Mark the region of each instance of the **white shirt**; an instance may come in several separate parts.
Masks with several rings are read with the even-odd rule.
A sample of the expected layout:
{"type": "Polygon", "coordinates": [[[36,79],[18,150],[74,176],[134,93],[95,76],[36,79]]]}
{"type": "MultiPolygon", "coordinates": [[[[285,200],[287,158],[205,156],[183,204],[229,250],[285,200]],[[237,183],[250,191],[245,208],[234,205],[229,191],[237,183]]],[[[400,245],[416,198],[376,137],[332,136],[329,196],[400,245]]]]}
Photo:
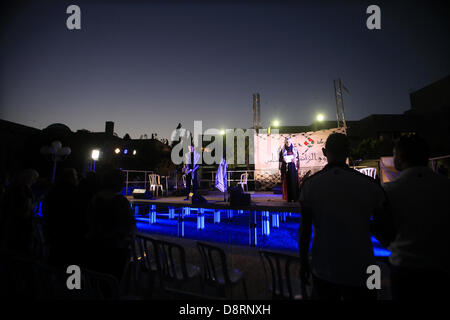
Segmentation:
{"type": "Polygon", "coordinates": [[[301,189],[300,199],[301,205],[311,209],[314,229],[314,234],[312,250],[312,272],[319,278],[337,284],[352,286],[364,286],[368,276],[366,272],[368,266],[375,264],[375,260],[370,231],[370,217],[382,210],[386,200],[383,190],[375,180],[358,172],[346,166],[327,165],[324,169],[313,175],[305,181],[301,189]]]}
{"type": "Polygon", "coordinates": [[[390,262],[396,266],[437,269],[450,272],[450,225],[449,221],[450,215],[450,186],[448,178],[436,174],[427,167],[412,167],[402,171],[396,180],[383,185],[389,200],[389,210],[393,216],[396,232],[396,237],[389,247],[391,251],[390,262]]]}
{"type": "MultiPolygon", "coordinates": [[[[187,152],[184,157],[184,161],[185,165],[187,165],[191,164],[191,156],[192,152],[187,152]]],[[[194,163],[193,165],[194,167],[199,164],[200,159],[200,155],[195,149],[194,151],[194,163]]]]}

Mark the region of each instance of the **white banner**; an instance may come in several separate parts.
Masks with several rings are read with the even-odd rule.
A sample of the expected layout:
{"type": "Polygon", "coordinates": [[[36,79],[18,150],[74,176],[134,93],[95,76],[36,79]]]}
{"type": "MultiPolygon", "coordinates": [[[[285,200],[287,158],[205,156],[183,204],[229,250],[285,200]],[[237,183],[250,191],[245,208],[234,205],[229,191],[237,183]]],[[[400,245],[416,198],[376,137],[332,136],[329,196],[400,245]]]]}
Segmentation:
{"type": "Polygon", "coordinates": [[[345,133],[345,128],[334,128],[330,129],[309,132],[288,134],[255,134],[254,146],[255,164],[255,170],[263,170],[265,171],[278,170],[279,166],[279,154],[284,145],[285,138],[290,137],[292,142],[299,152],[301,169],[323,167],[327,164],[327,160],[323,154],[322,149],[324,147],[326,140],[331,133],[345,133]]]}

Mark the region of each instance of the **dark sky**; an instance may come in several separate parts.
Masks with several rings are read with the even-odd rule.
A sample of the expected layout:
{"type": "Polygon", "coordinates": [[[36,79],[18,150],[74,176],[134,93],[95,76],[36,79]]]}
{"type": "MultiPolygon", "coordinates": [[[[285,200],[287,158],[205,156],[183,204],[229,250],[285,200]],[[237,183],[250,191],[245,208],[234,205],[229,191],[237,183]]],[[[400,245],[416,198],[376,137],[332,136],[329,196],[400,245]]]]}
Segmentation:
{"type": "Polygon", "coordinates": [[[401,113],[409,108],[409,93],[411,89],[418,89],[449,74],[450,62],[448,10],[441,1],[281,1],[247,2],[231,1],[210,2],[80,1],[34,1],[30,4],[18,5],[16,0],[2,9],[0,63],[0,118],[39,128],[58,122],[65,123],[74,131],[83,128],[94,131],[103,131],[105,120],[115,121],[115,131],[122,137],[127,131],[135,139],[141,134],[157,132],[159,137],[167,137],[179,122],[190,129],[194,120],[203,120],[203,128],[252,127],[251,99],[254,92],[261,93],[262,124],[267,126],[276,117],[285,125],[306,125],[312,122],[317,112],[323,112],[327,119],[336,119],[333,80],[340,77],[352,95],[345,97],[346,119],[357,120],[373,113],[401,113]],[[71,4],[79,4],[82,12],[82,30],[71,31],[66,28],[66,7],[71,4]],[[366,9],[371,3],[381,6],[382,30],[371,31],[366,28],[366,9]]]}

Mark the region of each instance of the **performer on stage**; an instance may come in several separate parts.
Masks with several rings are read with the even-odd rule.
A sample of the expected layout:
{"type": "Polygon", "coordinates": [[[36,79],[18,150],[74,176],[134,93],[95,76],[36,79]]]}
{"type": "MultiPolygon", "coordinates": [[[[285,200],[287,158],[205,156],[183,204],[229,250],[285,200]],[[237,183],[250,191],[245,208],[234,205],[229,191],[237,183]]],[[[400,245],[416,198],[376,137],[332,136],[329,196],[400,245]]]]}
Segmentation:
{"type": "Polygon", "coordinates": [[[284,179],[286,187],[284,188],[282,193],[286,192],[286,196],[283,194],[283,199],[285,199],[289,202],[293,202],[298,200],[298,180],[299,158],[299,154],[297,150],[292,143],[291,138],[286,138],[284,147],[282,151],[283,160],[281,164],[281,170],[282,180],[284,174],[284,179]]]}
{"type": "Polygon", "coordinates": [[[284,200],[288,200],[287,195],[286,176],[286,163],[283,156],[284,146],[283,146],[280,151],[279,154],[279,167],[281,179],[282,187],[282,199],[284,200]]]}
{"type": "Polygon", "coordinates": [[[197,195],[197,171],[199,167],[200,153],[196,152],[194,146],[190,144],[189,148],[189,152],[185,156],[185,165],[183,171],[186,175],[186,183],[187,195],[184,200],[189,200],[189,196],[191,192],[191,186],[192,188],[192,198],[197,195]]]}

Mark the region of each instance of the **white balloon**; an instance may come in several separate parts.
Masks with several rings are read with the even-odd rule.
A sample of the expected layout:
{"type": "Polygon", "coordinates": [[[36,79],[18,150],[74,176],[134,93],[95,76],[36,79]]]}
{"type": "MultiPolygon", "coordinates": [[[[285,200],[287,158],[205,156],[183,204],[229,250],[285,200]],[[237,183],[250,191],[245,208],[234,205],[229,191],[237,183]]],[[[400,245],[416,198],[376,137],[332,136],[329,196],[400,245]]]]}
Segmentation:
{"type": "Polygon", "coordinates": [[[56,151],[60,150],[62,148],[62,144],[61,142],[56,140],[57,141],[53,141],[51,145],[55,150],[56,151]]]}
{"type": "Polygon", "coordinates": [[[63,147],[63,148],[59,150],[58,154],[64,156],[70,155],[71,153],[71,148],[69,147],[63,147]]]}

